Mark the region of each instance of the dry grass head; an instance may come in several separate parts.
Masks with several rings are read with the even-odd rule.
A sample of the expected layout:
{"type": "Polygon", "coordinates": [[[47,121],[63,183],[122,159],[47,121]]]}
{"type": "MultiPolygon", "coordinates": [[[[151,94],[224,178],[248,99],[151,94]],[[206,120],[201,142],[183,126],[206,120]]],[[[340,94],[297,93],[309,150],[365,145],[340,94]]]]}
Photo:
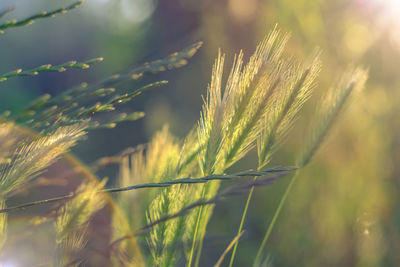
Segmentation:
{"type": "Polygon", "coordinates": [[[303,167],[307,165],[324,142],[332,127],[351,98],[353,98],[364,88],[368,75],[368,71],[362,68],[349,67],[332,88],[328,91],[320,102],[317,108],[316,117],[313,122],[310,134],[304,149],[298,159],[296,164],[300,167],[303,167]]]}
{"type": "Polygon", "coordinates": [[[86,242],[86,238],[85,238],[90,218],[106,204],[106,198],[99,191],[103,188],[106,183],[106,179],[101,182],[93,181],[81,184],[75,193],[72,199],[66,202],[59,211],[59,216],[57,217],[55,225],[57,238],[57,243],[60,249],[60,256],[57,260],[60,265],[65,264],[72,260],[74,260],[73,255],[83,248],[86,242]]]}

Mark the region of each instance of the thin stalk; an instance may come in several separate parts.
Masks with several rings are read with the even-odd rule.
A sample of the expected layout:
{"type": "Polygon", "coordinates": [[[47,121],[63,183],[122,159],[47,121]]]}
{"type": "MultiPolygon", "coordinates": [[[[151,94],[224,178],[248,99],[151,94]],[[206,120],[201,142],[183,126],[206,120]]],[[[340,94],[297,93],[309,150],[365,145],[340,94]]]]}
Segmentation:
{"type": "MultiPolygon", "coordinates": [[[[242,234],[242,231],[247,213],[250,202],[251,201],[255,186],[252,186],[249,192],[247,200],[245,206],[242,216],[238,231],[238,235],[240,235],[241,232],[242,234]]],[[[229,265],[229,267],[232,267],[236,253],[237,248],[239,243],[239,239],[235,244],[233,249],[229,265]]],[[[254,176],[254,178],[253,182],[256,182],[257,178],[257,176],[254,176]]],[[[258,169],[259,171],[262,167],[263,166],[259,165],[258,169]]]]}
{"type": "Polygon", "coordinates": [[[222,254],[218,261],[217,262],[214,266],[215,267],[220,267],[226,255],[231,250],[235,243],[237,243],[241,236],[243,235],[244,231],[242,232],[234,238],[222,254]]]}
{"type": "MultiPolygon", "coordinates": [[[[245,206],[242,216],[240,224],[238,230],[238,235],[241,233],[243,228],[245,219],[247,214],[247,212],[254,190],[254,186],[252,186],[249,193],[245,206]]],[[[236,252],[238,246],[239,240],[235,243],[235,244],[233,249],[229,265],[229,267],[232,267],[234,260],[236,252]]],[[[255,182],[257,177],[254,177],[254,182],[255,182]]]]}
{"type": "Polygon", "coordinates": [[[202,250],[204,238],[201,238],[200,241],[198,251],[197,249],[196,260],[195,267],[198,267],[199,266],[200,258],[202,250]]]}
{"type": "Polygon", "coordinates": [[[252,266],[257,266],[260,262],[262,253],[265,247],[273,228],[277,220],[289,194],[295,182],[298,175],[297,171],[292,178],[285,191],[284,194],[281,199],[277,209],[275,212],[273,217],[262,242],[255,258],[254,265],[252,266]]]}
{"type": "MultiPolygon", "coordinates": [[[[204,235],[203,236],[199,236],[200,239],[199,242],[197,249],[196,257],[195,262],[195,267],[197,267],[199,266],[200,258],[202,250],[203,245],[204,235]]],[[[204,189],[201,196],[203,198],[205,198],[206,192],[207,191],[208,191],[206,187],[207,187],[208,184],[205,184],[204,187],[204,189]]],[[[199,213],[199,217],[200,219],[203,215],[203,212],[204,206],[201,206],[200,209],[199,213]]],[[[199,225],[198,225],[196,225],[196,230],[198,229],[199,225]]],[[[198,237],[196,235],[196,239],[193,240],[194,243],[198,237]]],[[[198,220],[198,222],[200,225],[200,220],[198,220]]]]}
{"type": "Polygon", "coordinates": [[[252,187],[265,186],[269,185],[277,179],[287,175],[285,173],[280,173],[268,177],[258,182],[252,182],[239,186],[229,187],[216,195],[212,198],[207,200],[201,198],[197,201],[191,204],[184,207],[180,210],[174,213],[170,214],[166,214],[161,217],[157,220],[150,223],[138,230],[135,234],[136,235],[144,234],[149,229],[160,223],[185,215],[191,210],[198,207],[216,204],[222,197],[232,195],[236,195],[242,193],[251,189],[252,187]]]}
{"type": "MultiPolygon", "coordinates": [[[[247,171],[229,175],[222,174],[220,175],[213,175],[207,176],[200,178],[192,178],[188,177],[159,183],[150,183],[140,184],[124,187],[112,188],[104,189],[97,192],[102,193],[113,193],[134,190],[146,188],[153,188],[168,187],[179,184],[193,184],[206,183],[207,181],[218,180],[229,180],[236,179],[242,177],[257,176],[261,176],[270,173],[278,173],[282,172],[294,171],[298,169],[295,167],[277,167],[262,171],[258,172],[254,171],[247,171]]],[[[67,195],[66,195],[49,199],[42,200],[26,203],[20,205],[2,209],[0,209],[0,214],[8,212],[13,210],[22,209],[33,206],[56,202],[68,199],[75,196],[76,194],[72,193],[67,195]]]]}
{"type": "MultiPolygon", "coordinates": [[[[195,230],[193,237],[192,245],[189,258],[187,265],[187,267],[190,267],[193,259],[195,248],[198,231],[200,222],[200,220],[202,212],[203,207],[202,205],[199,209],[198,215],[196,219],[196,223],[195,230]]],[[[202,192],[201,197],[204,197],[205,191],[205,186],[204,184],[202,192]]]]}

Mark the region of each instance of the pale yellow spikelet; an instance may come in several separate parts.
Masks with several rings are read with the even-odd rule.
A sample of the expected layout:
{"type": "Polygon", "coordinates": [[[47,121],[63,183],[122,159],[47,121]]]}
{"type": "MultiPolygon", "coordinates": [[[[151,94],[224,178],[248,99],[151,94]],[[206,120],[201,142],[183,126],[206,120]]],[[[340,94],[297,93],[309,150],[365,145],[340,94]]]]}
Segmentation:
{"type": "Polygon", "coordinates": [[[97,182],[95,181],[87,183],[82,184],[76,191],[76,196],[75,196],[63,206],[60,212],[61,213],[56,222],[58,238],[58,242],[61,242],[69,233],[69,232],[82,226],[88,221],[91,216],[105,205],[106,200],[102,194],[97,192],[105,186],[106,180],[101,181],[103,182],[97,182]]]}
{"type": "MultiPolygon", "coordinates": [[[[279,59],[290,36],[287,34],[280,38],[280,32],[276,28],[257,46],[256,50],[249,60],[249,61],[241,72],[235,72],[236,76],[237,77],[228,79],[228,85],[230,79],[239,81],[234,88],[228,91],[230,100],[229,103],[230,103],[227,114],[233,119],[230,124],[235,125],[241,119],[244,112],[249,107],[251,103],[250,99],[256,94],[260,78],[264,77],[263,73],[259,74],[260,70],[264,70],[265,67],[274,66],[279,59]]],[[[242,65],[242,56],[239,56],[237,66],[242,65]]]]}
{"type": "Polygon", "coordinates": [[[257,140],[257,144],[259,161],[259,168],[261,168],[268,164],[271,154],[276,148],[279,143],[283,140],[304,103],[308,100],[314,88],[315,80],[319,73],[321,66],[319,58],[319,53],[318,51],[313,54],[307,63],[303,64],[299,64],[288,62],[286,65],[287,71],[283,74],[282,83],[282,88],[276,96],[272,108],[266,115],[263,120],[261,135],[260,134],[257,140]]]}
{"type": "MultiPolygon", "coordinates": [[[[111,246],[111,261],[114,266],[141,266],[140,262],[142,261],[141,256],[136,253],[132,253],[138,251],[138,246],[135,239],[133,237],[133,229],[140,227],[144,211],[143,206],[143,192],[136,192],[135,190],[116,195],[115,204],[112,215],[111,223],[112,227],[111,246]]],[[[120,170],[117,182],[117,186],[120,187],[129,186],[133,184],[140,183],[139,180],[144,178],[144,161],[143,150],[140,149],[130,157],[128,156],[123,159],[120,165],[120,170]],[[131,165],[129,164],[131,160],[131,165]]]]}
{"type": "Polygon", "coordinates": [[[172,172],[174,172],[179,158],[180,151],[180,147],[175,138],[170,134],[167,125],[161,131],[155,134],[148,146],[146,151],[145,162],[145,180],[155,182],[160,181],[166,177],[172,172]]]}
{"type": "MultiPolygon", "coordinates": [[[[243,157],[253,146],[261,131],[260,122],[271,109],[270,107],[275,91],[281,89],[281,73],[286,71],[280,58],[289,35],[282,36],[275,28],[259,45],[247,64],[243,67],[243,52],[236,57],[222,95],[221,84],[212,81],[222,80],[222,58],[219,54],[213,69],[212,80],[207,92],[207,98],[203,107],[202,116],[199,123],[198,139],[200,147],[204,149],[200,156],[202,174],[207,175],[215,173],[220,173],[243,157]],[[218,96],[216,100],[212,97],[218,96]]],[[[206,206],[198,209],[188,216],[188,220],[195,223],[187,226],[188,238],[193,243],[189,258],[193,258],[193,250],[199,245],[195,244],[204,238],[207,223],[213,210],[213,206],[206,206]]],[[[214,181],[198,187],[201,192],[200,197],[210,199],[217,193],[220,182],[214,181]]]]}
{"type": "Polygon", "coordinates": [[[197,174],[198,169],[197,160],[202,151],[202,145],[198,142],[198,138],[197,129],[193,128],[185,138],[182,146],[180,154],[177,168],[176,172],[177,176],[184,177],[197,174]]]}
{"type": "MultiPolygon", "coordinates": [[[[140,165],[136,164],[139,160],[137,159],[143,160],[143,152],[141,151],[129,156],[123,158],[120,164],[119,173],[117,184],[118,187],[124,187],[132,185],[141,183],[140,181],[144,179],[144,168],[143,163],[140,165]],[[131,167],[130,162],[133,162],[131,167]]],[[[127,215],[132,213],[132,209],[138,205],[129,205],[134,201],[135,201],[137,197],[140,192],[130,191],[132,192],[127,192],[123,194],[119,194],[115,197],[120,207],[124,210],[127,215]]],[[[130,218],[127,219],[130,221],[130,218]]]]}
{"type": "Polygon", "coordinates": [[[101,182],[93,181],[80,185],[76,191],[76,195],[63,206],[60,210],[60,214],[56,220],[56,226],[57,244],[61,251],[60,252],[61,256],[57,260],[58,264],[61,265],[65,264],[72,260],[72,256],[84,247],[86,241],[85,237],[89,221],[92,215],[104,207],[106,203],[106,199],[103,194],[98,192],[105,186],[106,179],[101,182]]]}
{"type": "MultiPolygon", "coordinates": [[[[146,173],[145,157],[144,154],[143,147],[139,147],[137,151],[133,154],[129,156],[124,157],[121,162],[119,168],[119,175],[117,181],[117,187],[124,187],[129,186],[135,184],[145,183],[146,173]]],[[[141,192],[134,191],[124,194],[119,194],[116,196],[119,202],[122,207],[128,206],[129,202],[132,202],[137,196],[141,192]]]]}
{"type": "Polygon", "coordinates": [[[141,145],[134,154],[125,157],[120,164],[120,172],[117,183],[120,187],[131,185],[135,183],[156,182],[163,178],[167,172],[175,171],[168,167],[173,162],[177,165],[180,151],[180,147],[176,139],[170,134],[167,125],[162,130],[156,133],[146,147],[141,145]]]}
{"type": "MultiPolygon", "coordinates": [[[[260,162],[265,166],[270,151],[284,135],[301,107],[308,98],[313,87],[313,81],[319,70],[319,63],[318,56],[314,56],[309,64],[302,65],[293,63],[292,60],[282,60],[282,53],[290,35],[283,35],[275,28],[261,43],[247,64],[243,68],[242,53],[235,57],[234,64],[227,81],[223,96],[221,92],[220,83],[212,83],[217,79],[222,81],[221,56],[217,58],[212,75],[212,81],[208,89],[207,95],[199,125],[199,145],[204,147],[204,151],[200,156],[202,173],[206,175],[222,172],[243,157],[254,147],[257,140],[259,149],[265,156],[260,162]],[[213,96],[219,96],[215,101],[213,96]]],[[[192,241],[192,248],[188,258],[192,259],[197,246],[201,246],[201,241],[204,237],[207,224],[213,210],[212,206],[198,208],[188,220],[195,221],[195,226],[188,226],[192,241]]],[[[210,199],[217,193],[220,183],[213,181],[201,187],[201,198],[210,199]]]]}
{"type": "Polygon", "coordinates": [[[296,64],[293,70],[293,82],[287,87],[289,88],[288,93],[286,97],[288,106],[288,110],[285,116],[283,116],[282,120],[278,129],[278,135],[283,135],[285,131],[289,128],[293,120],[296,116],[301,108],[311,95],[315,87],[315,81],[321,70],[320,53],[318,49],[308,60],[308,62],[301,64],[297,67],[296,64]],[[291,98],[293,93],[293,99],[291,98]]]}
{"type": "Polygon", "coordinates": [[[131,171],[130,173],[131,181],[126,181],[124,186],[127,186],[129,182],[130,183],[132,184],[132,182],[136,183],[140,183],[144,182],[145,174],[145,160],[143,148],[142,146],[130,159],[130,163],[131,167],[130,169],[131,171]]]}
{"type": "Polygon", "coordinates": [[[59,156],[68,151],[69,148],[75,145],[78,140],[80,140],[85,133],[86,124],[76,124],[70,126],[60,127],[54,132],[45,137],[41,137],[31,140],[26,140],[18,141],[18,145],[12,150],[10,157],[10,161],[5,164],[0,165],[0,190],[4,195],[9,193],[20,186],[28,182],[34,178],[55,161],[59,156]]]}
{"type": "Polygon", "coordinates": [[[271,98],[271,92],[275,90],[280,78],[279,73],[283,71],[280,56],[290,35],[282,35],[275,28],[259,45],[247,64],[243,68],[243,52],[236,56],[222,95],[222,78],[224,57],[219,54],[213,68],[211,82],[208,88],[207,96],[199,123],[198,133],[199,137],[199,145],[204,147],[201,167],[204,175],[222,171],[244,156],[253,146],[254,142],[260,131],[258,124],[268,110],[267,105],[271,98]]]}
{"type": "Polygon", "coordinates": [[[219,52],[217,59],[214,64],[212,74],[211,82],[207,91],[207,97],[205,101],[199,122],[198,134],[199,136],[199,143],[203,145],[204,143],[204,156],[202,160],[201,167],[203,173],[209,173],[216,168],[215,164],[218,158],[216,158],[221,147],[220,145],[223,141],[223,126],[224,112],[227,98],[223,99],[221,94],[222,86],[222,76],[223,72],[224,56],[219,52]]]}
{"type": "MultiPolygon", "coordinates": [[[[168,128],[164,128],[160,133],[156,134],[150,143],[147,149],[145,159],[146,181],[164,181],[182,177],[185,171],[178,172],[182,157],[183,149],[168,132],[168,128]],[[163,147],[158,147],[161,142],[163,147]]],[[[179,218],[162,223],[152,228],[148,242],[151,248],[151,252],[155,266],[171,266],[175,259],[176,250],[173,247],[183,234],[183,228],[184,218],[179,218]]],[[[189,191],[187,186],[178,185],[168,188],[157,190],[158,194],[153,197],[150,203],[147,214],[147,222],[150,223],[158,219],[163,215],[173,213],[181,209],[191,198],[189,191]]]]}
{"type": "MultiPolygon", "coordinates": [[[[179,166],[182,155],[182,150],[181,146],[169,132],[168,127],[164,127],[160,132],[156,133],[145,149],[141,150],[126,158],[122,162],[120,166],[120,173],[118,181],[118,186],[124,186],[146,182],[160,182],[180,177],[184,172],[178,173],[179,166]]],[[[176,211],[184,205],[184,199],[188,190],[178,189],[182,186],[175,186],[170,188],[153,190],[144,195],[140,191],[136,192],[128,192],[119,195],[116,201],[123,212],[123,215],[129,223],[128,227],[121,224],[118,220],[113,218],[113,240],[117,240],[120,238],[129,234],[134,230],[138,228],[143,221],[141,214],[146,213],[144,209],[148,210],[147,213],[147,221],[153,220],[171,212],[176,211]],[[135,205],[131,205],[134,201],[135,205]]],[[[161,252],[151,249],[151,253],[170,261],[174,259],[168,244],[174,241],[174,236],[179,235],[176,222],[166,222],[167,228],[161,228],[158,226],[152,229],[151,234],[152,238],[148,240],[150,244],[154,244],[158,243],[163,244],[167,248],[161,252]]],[[[128,242],[123,241],[119,243],[117,248],[118,254],[113,255],[113,260],[117,265],[122,264],[119,257],[123,257],[124,264],[132,262],[128,254],[128,242]]]]}
{"type": "MultiPolygon", "coordinates": [[[[142,192],[133,190],[134,191],[126,192],[116,195],[116,202],[118,205],[118,212],[113,213],[112,225],[113,227],[112,240],[116,240],[132,234],[132,229],[137,229],[140,225],[143,212],[142,206],[144,201],[142,192]],[[122,224],[121,219],[125,220],[127,222],[122,224]],[[135,206],[131,204],[135,202],[135,206]]],[[[117,181],[117,187],[123,187],[130,186],[134,184],[144,183],[146,172],[145,158],[144,156],[143,147],[141,147],[132,155],[124,157],[121,162],[119,168],[119,173],[117,181]]],[[[117,243],[115,250],[119,250],[121,254],[126,251],[129,244],[128,239],[117,243]]]]}
{"type": "Polygon", "coordinates": [[[314,123],[313,129],[309,139],[304,149],[297,162],[299,167],[303,167],[307,165],[319,148],[320,148],[333,125],[348,101],[356,93],[363,89],[369,72],[361,68],[355,68],[349,67],[334,87],[330,89],[318,107],[318,116],[314,123]]]}
{"type": "MultiPolygon", "coordinates": [[[[184,218],[176,218],[159,224],[152,228],[148,242],[151,248],[151,252],[154,266],[170,266],[175,259],[175,249],[178,244],[176,243],[183,234],[184,224],[184,218]]],[[[164,214],[173,214],[182,209],[187,200],[185,200],[187,190],[187,186],[182,186],[175,186],[165,189],[151,202],[147,216],[147,221],[150,223],[160,219],[164,214]]]]}
{"type": "Polygon", "coordinates": [[[273,102],[273,98],[281,88],[283,76],[286,66],[280,62],[276,62],[273,66],[266,67],[258,80],[258,82],[254,87],[254,94],[250,97],[248,107],[244,110],[240,119],[236,122],[235,126],[230,129],[229,136],[229,142],[226,142],[224,162],[224,167],[227,168],[244,156],[248,151],[254,147],[255,141],[260,134],[262,127],[262,123],[263,119],[268,113],[272,111],[273,102]]]}
{"type": "Polygon", "coordinates": [[[77,252],[85,246],[87,242],[86,238],[86,232],[87,228],[81,227],[74,230],[75,231],[70,231],[66,237],[62,239],[61,247],[65,251],[61,252],[66,254],[74,251],[77,252]]]}

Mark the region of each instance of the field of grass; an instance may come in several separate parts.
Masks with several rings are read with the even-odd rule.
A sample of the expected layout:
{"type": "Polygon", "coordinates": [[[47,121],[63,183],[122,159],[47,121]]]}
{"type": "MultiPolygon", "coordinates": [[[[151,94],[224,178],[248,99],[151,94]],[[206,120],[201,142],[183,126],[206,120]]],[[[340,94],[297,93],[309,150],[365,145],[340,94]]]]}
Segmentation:
{"type": "Polygon", "coordinates": [[[19,4],[8,3],[0,4],[1,51],[5,51],[0,71],[0,265],[5,266],[299,266],[398,266],[400,252],[398,200],[400,147],[397,141],[400,134],[397,62],[400,58],[400,22],[397,17],[400,7],[395,1],[364,0],[272,1],[251,0],[201,1],[102,1],[92,0],[67,3],[61,8],[50,1],[41,1],[46,11],[21,0],[19,4]]]}

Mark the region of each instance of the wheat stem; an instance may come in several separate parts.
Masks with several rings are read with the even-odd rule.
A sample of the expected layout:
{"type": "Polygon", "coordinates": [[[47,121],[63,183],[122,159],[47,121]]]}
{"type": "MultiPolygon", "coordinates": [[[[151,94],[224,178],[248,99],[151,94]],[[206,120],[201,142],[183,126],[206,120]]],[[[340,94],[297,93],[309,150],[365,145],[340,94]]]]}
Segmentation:
{"type": "MultiPolygon", "coordinates": [[[[284,167],[282,168],[272,168],[267,170],[261,171],[247,171],[229,175],[222,174],[220,175],[213,175],[207,176],[200,178],[192,178],[188,177],[164,182],[156,183],[150,183],[140,184],[124,187],[104,189],[97,192],[101,193],[113,193],[133,190],[145,188],[168,187],[179,184],[194,184],[205,183],[209,181],[216,180],[230,180],[239,178],[243,177],[256,176],[262,176],[269,173],[275,173],[293,171],[298,169],[294,167],[284,167]]],[[[4,213],[15,210],[27,208],[33,206],[46,204],[60,201],[68,199],[77,195],[72,193],[67,195],[62,196],[53,198],[26,203],[20,205],[7,208],[3,209],[0,209],[0,213],[4,213]]]]}
{"type": "Polygon", "coordinates": [[[201,254],[203,246],[204,237],[202,238],[201,238],[199,243],[199,247],[197,251],[196,258],[195,267],[198,267],[199,266],[201,254]]]}
{"type": "Polygon", "coordinates": [[[154,221],[143,227],[138,231],[137,230],[136,235],[142,234],[147,230],[152,227],[156,226],[158,224],[166,221],[186,214],[188,211],[197,207],[202,207],[208,205],[214,204],[222,198],[220,197],[231,195],[235,195],[243,192],[243,190],[247,191],[254,187],[270,185],[273,181],[286,175],[287,174],[283,172],[267,177],[260,181],[256,182],[253,181],[243,185],[231,187],[224,190],[217,194],[211,199],[207,199],[201,198],[191,204],[186,206],[180,210],[175,213],[171,214],[166,214],[159,218],[158,220],[154,221]]]}
{"type": "MultiPolygon", "coordinates": [[[[197,238],[200,221],[201,216],[202,214],[203,206],[200,206],[199,211],[197,215],[196,222],[195,230],[194,232],[192,244],[190,254],[187,265],[187,267],[190,267],[193,259],[194,253],[194,252],[196,249],[196,240],[197,238]]],[[[205,186],[203,186],[203,188],[201,196],[204,197],[205,186]]],[[[197,255],[196,256],[197,258],[197,255]]]]}
{"type": "MultiPolygon", "coordinates": [[[[215,267],[220,267],[226,255],[238,241],[243,234],[245,232],[243,231],[234,237],[234,238],[225,250],[217,262],[214,266],[215,267]]],[[[253,190],[253,187],[250,189],[253,190]]]]}
{"type": "Polygon", "coordinates": [[[260,246],[256,255],[253,267],[257,266],[260,262],[262,253],[265,247],[271,233],[284,205],[289,194],[296,180],[298,175],[297,176],[297,172],[291,179],[283,195],[277,208],[269,225],[266,233],[260,246]]]}
{"type": "MultiPolygon", "coordinates": [[[[254,187],[253,186],[250,190],[245,206],[242,216],[240,224],[238,231],[238,237],[242,232],[242,228],[243,230],[244,223],[247,213],[248,208],[254,191],[254,187]]],[[[236,253],[237,248],[238,246],[239,240],[236,241],[234,245],[230,261],[229,266],[230,267],[233,265],[234,260],[236,253]]],[[[256,177],[254,177],[254,181],[256,181],[256,177]]]]}

